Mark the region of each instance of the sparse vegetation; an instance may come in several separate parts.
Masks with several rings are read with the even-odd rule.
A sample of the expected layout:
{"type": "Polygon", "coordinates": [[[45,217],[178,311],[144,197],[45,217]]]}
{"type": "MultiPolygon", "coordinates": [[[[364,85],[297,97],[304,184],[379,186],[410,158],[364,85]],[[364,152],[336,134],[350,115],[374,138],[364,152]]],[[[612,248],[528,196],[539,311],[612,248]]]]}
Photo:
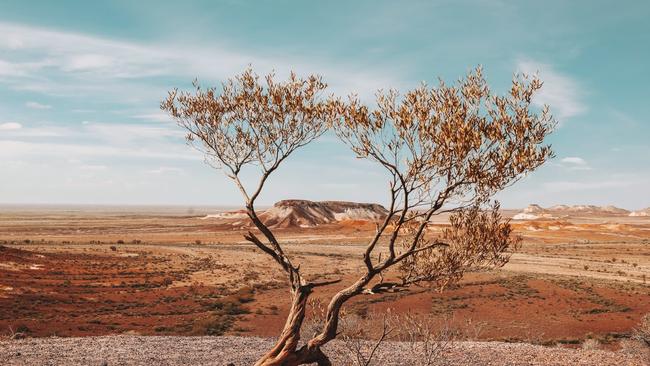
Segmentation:
{"type": "Polygon", "coordinates": [[[202,335],[217,336],[222,335],[232,327],[233,322],[233,318],[228,316],[218,315],[213,316],[195,321],[193,325],[193,334],[198,335],[202,335]]]}
{"type": "MultiPolygon", "coordinates": [[[[411,365],[416,366],[428,366],[445,364],[445,353],[451,347],[457,332],[453,330],[449,320],[445,319],[435,321],[431,318],[426,316],[417,316],[411,313],[394,316],[397,322],[394,326],[396,330],[396,340],[406,343],[410,349],[409,355],[411,365]]],[[[476,332],[476,338],[478,338],[478,332],[476,332]]]]}

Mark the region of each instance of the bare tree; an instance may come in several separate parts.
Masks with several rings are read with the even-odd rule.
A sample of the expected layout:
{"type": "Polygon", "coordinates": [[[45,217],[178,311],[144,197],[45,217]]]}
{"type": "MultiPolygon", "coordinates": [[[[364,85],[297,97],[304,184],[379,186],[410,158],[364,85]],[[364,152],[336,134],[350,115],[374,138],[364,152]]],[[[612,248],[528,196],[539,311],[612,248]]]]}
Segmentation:
{"type": "Polygon", "coordinates": [[[533,94],[543,85],[537,78],[515,77],[508,96],[493,96],[478,68],[455,86],[419,87],[401,97],[394,91],[377,94],[377,107],[371,110],[352,95],[346,104],[332,97],[323,100],[320,95],[327,87],[317,75],[302,79],[292,74],[286,82],[276,83],[270,74],[263,84],[250,69],[224,84],[220,95],[213,89],[204,90],[197,86],[194,93],[172,91],[161,106],[188,131],[188,140],[205,153],[206,160],[217,168],[222,168],[238,187],[244,198],[248,215],[264,237],[264,241],[251,232],[244,237],[274,259],[289,276],[291,307],[283,330],[275,346],[258,361],[256,365],[332,364],[320,348],[336,337],[342,307],[350,299],[365,293],[379,292],[391,286],[407,286],[425,281],[443,286],[459,279],[469,269],[504,265],[520,240],[513,235],[509,223],[502,220],[496,203],[485,209],[485,205],[493,195],[538,167],[553,155],[549,146],[544,145],[545,138],[552,130],[554,122],[546,107],[537,112],[531,105],[533,94]],[[357,279],[334,295],[329,302],[321,331],[299,348],[300,330],[309,296],[316,287],[333,284],[341,281],[313,282],[303,277],[268,227],[258,218],[254,204],[268,178],[291,153],[320,136],[328,126],[333,126],[338,136],[361,158],[369,159],[387,170],[390,178],[388,214],[366,247],[362,259],[364,269],[357,279]],[[260,168],[259,181],[253,189],[247,189],[239,178],[242,168],[253,165],[260,168]],[[442,213],[451,213],[450,226],[440,236],[429,230],[431,217],[442,213]],[[384,275],[392,270],[398,270],[399,281],[392,284],[383,283],[384,275]]]}

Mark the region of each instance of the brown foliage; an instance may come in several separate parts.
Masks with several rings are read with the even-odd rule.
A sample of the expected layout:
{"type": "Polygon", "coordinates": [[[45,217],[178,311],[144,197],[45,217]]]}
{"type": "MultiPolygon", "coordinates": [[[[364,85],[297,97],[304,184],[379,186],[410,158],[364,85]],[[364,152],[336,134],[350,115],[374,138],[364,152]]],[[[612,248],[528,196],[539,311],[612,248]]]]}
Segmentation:
{"type": "Polygon", "coordinates": [[[218,168],[225,168],[230,177],[235,178],[244,166],[251,163],[259,165],[263,172],[273,171],[291,153],[321,135],[336,116],[340,104],[334,99],[321,100],[320,95],[327,87],[320,76],[312,75],[305,79],[299,78],[293,72],[287,81],[276,82],[272,73],[261,79],[249,68],[224,84],[219,94],[215,88],[202,89],[195,80],[195,93],[173,90],[161,104],[161,108],[177,120],[179,124],[187,130],[187,140],[204,153],[207,161],[218,168]]]}
{"type": "Polygon", "coordinates": [[[493,96],[483,76],[481,68],[477,68],[455,86],[448,86],[443,82],[436,88],[429,88],[424,84],[400,97],[395,90],[377,94],[377,108],[372,111],[355,97],[351,97],[342,122],[336,126],[336,131],[358,156],[378,162],[398,179],[399,198],[415,206],[425,205],[435,199],[470,198],[485,199],[543,163],[553,155],[549,146],[542,144],[556,124],[546,107],[538,115],[531,107],[532,95],[543,86],[538,78],[515,77],[509,96],[493,96]],[[437,188],[441,189],[442,196],[431,196],[437,188]]]}
{"type": "MultiPolygon", "coordinates": [[[[488,211],[482,210],[476,205],[465,210],[461,210],[453,214],[450,218],[450,227],[445,229],[440,238],[430,239],[423,238],[419,240],[416,249],[431,246],[432,242],[445,243],[439,250],[434,249],[422,251],[404,259],[400,264],[399,268],[402,274],[403,285],[424,281],[432,281],[443,287],[447,284],[459,280],[467,269],[477,270],[482,268],[499,267],[507,263],[510,257],[510,253],[518,247],[521,238],[512,235],[512,229],[507,221],[503,221],[499,212],[499,206],[497,202],[488,211]]],[[[411,244],[407,239],[406,244],[411,244]]]]}

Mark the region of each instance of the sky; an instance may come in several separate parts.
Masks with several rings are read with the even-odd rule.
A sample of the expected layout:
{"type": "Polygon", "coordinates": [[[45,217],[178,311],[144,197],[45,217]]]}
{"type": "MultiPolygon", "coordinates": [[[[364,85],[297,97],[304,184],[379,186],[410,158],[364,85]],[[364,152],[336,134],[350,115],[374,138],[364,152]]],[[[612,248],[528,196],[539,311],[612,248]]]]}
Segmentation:
{"type": "MultiPolygon", "coordinates": [[[[434,85],[439,78],[451,83],[481,64],[491,88],[500,93],[506,92],[514,72],[537,73],[545,84],[534,103],[548,104],[560,125],[549,139],[557,158],[498,195],[503,207],[516,208],[531,204],[610,204],[634,210],[650,206],[650,21],[650,1],[325,1],[0,1],[0,204],[88,204],[241,205],[238,190],[222,173],[205,164],[200,154],[185,144],[182,129],[158,109],[159,103],[171,88],[189,89],[195,77],[204,86],[216,85],[250,65],[260,74],[274,70],[281,78],[293,69],[299,74],[320,73],[334,94],[356,93],[371,105],[377,89],[409,90],[424,81],[434,85]]],[[[387,202],[386,175],[372,163],[358,159],[330,133],[299,151],[273,175],[259,202],[266,205],[285,198],[387,202]]]]}

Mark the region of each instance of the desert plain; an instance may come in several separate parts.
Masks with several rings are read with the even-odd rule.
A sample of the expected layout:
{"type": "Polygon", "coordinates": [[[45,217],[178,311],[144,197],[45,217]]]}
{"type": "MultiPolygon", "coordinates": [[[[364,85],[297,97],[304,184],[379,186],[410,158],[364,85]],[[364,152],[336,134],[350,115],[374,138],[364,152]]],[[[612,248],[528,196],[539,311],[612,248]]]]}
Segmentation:
{"type": "MultiPolygon", "coordinates": [[[[270,259],[242,238],[251,227],[232,209],[205,207],[190,209],[177,207],[6,206],[0,212],[0,333],[8,337],[17,334],[28,338],[119,335],[140,336],[241,336],[274,337],[281,331],[289,307],[285,275],[270,259]]],[[[594,339],[602,350],[618,350],[650,308],[650,217],[601,211],[564,209],[561,213],[530,215],[536,208],[532,206],[525,210],[502,210],[522,239],[522,245],[504,268],[468,273],[461,282],[443,288],[418,287],[363,295],[347,305],[345,312],[362,318],[387,312],[435,319],[454,330],[455,338],[474,341],[522,342],[539,345],[578,348],[588,339],[594,339]]],[[[278,237],[309,279],[343,280],[316,291],[312,305],[323,304],[337,289],[354,280],[364,264],[360,260],[365,244],[376,231],[372,220],[343,219],[316,225],[304,225],[293,218],[274,227],[278,237]]],[[[436,216],[429,236],[447,226],[448,216],[436,216]]],[[[385,281],[397,278],[398,273],[389,273],[385,281]]]]}

